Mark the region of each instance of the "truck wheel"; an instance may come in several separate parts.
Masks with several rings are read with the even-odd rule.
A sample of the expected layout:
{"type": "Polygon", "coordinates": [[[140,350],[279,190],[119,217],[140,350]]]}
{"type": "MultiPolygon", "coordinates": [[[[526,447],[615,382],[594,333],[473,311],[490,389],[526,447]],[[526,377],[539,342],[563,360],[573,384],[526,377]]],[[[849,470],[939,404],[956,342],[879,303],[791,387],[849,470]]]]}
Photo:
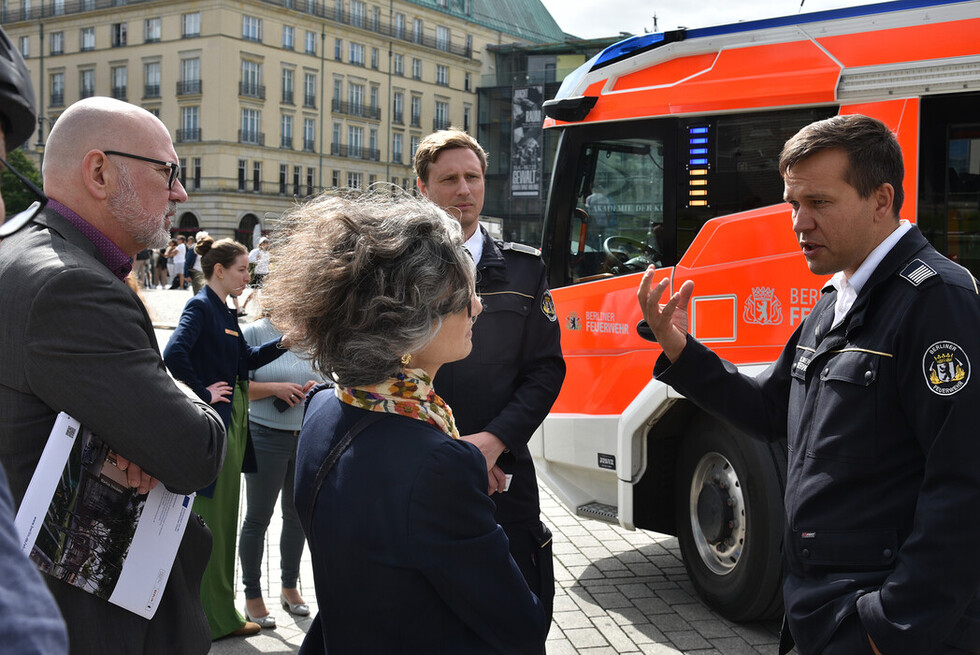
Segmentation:
{"type": "Polygon", "coordinates": [[[782,611],[781,577],[782,571],[780,547],[784,521],[783,500],[786,460],[785,449],[737,434],[723,424],[707,416],[699,416],[680,445],[677,485],[677,535],[685,566],[695,588],[708,605],[724,617],[734,621],[762,620],[778,617],[782,611]]]}

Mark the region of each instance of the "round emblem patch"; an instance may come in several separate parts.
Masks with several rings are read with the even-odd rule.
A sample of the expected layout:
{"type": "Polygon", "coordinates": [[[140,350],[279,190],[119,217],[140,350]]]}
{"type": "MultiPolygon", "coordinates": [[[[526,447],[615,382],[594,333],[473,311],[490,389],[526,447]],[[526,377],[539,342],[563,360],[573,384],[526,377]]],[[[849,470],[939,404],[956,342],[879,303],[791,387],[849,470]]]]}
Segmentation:
{"type": "Polygon", "coordinates": [[[549,290],[546,290],[542,298],[541,311],[551,322],[555,322],[557,319],[554,302],[549,290]]]}
{"type": "Polygon", "coordinates": [[[941,396],[949,396],[956,393],[965,387],[970,377],[970,364],[967,355],[957,344],[947,341],[940,341],[930,346],[924,354],[923,363],[923,372],[929,389],[934,393],[941,396]]]}

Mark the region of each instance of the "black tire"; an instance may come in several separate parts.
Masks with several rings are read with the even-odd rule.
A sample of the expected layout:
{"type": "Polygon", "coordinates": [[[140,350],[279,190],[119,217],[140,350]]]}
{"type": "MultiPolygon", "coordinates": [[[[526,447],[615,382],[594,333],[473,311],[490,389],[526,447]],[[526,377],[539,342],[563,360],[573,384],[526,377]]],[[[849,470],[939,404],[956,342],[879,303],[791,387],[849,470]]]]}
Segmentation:
{"type": "Polygon", "coordinates": [[[676,497],[677,536],[686,568],[695,589],[710,607],[729,620],[746,621],[772,619],[781,615],[783,606],[781,589],[782,569],[780,548],[784,523],[783,492],[785,485],[786,455],[784,447],[751,439],[735,432],[719,421],[700,414],[694,421],[680,445],[676,497]]]}

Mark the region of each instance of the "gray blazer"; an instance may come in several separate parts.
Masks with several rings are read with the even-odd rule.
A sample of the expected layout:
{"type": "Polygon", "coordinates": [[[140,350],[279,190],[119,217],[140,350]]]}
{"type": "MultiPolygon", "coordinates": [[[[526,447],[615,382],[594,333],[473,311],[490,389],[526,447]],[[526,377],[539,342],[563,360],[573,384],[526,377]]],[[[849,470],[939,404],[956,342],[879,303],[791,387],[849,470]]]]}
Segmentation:
{"type": "MultiPolygon", "coordinates": [[[[136,463],[175,493],[188,493],[207,485],[217,476],[224,458],[225,438],[222,421],[210,407],[178,390],[163,364],[149,316],[137,295],[107,269],[95,245],[56,212],[47,208],[33,223],[0,244],[0,292],[2,319],[0,334],[0,455],[16,502],[20,504],[58,411],[65,411],[82,422],[120,454],[136,463]]],[[[44,576],[67,622],[71,655],[113,653],[137,654],[208,653],[211,634],[200,601],[200,582],[211,551],[211,534],[200,517],[192,515],[157,613],[152,622],[50,577],[44,576]]]]}

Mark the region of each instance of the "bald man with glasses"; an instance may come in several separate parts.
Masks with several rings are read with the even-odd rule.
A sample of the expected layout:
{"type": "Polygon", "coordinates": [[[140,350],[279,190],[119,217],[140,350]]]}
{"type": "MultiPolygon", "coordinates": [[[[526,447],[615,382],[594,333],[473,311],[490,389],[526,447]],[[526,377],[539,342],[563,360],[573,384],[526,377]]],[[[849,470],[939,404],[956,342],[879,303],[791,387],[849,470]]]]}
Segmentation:
{"type": "MultiPolygon", "coordinates": [[[[42,170],[43,188],[35,205],[15,218],[24,226],[3,241],[0,250],[0,295],[4,302],[4,330],[0,332],[0,456],[16,503],[22,499],[58,412],[65,411],[102,438],[117,454],[130,486],[143,494],[159,482],[176,493],[189,493],[206,486],[216,478],[224,457],[225,437],[222,420],[212,408],[178,389],[163,365],[150,319],[138,297],[123,281],[132,268],[132,258],[141,250],[166,244],[177,205],[188,198],[179,180],[177,157],[167,128],[153,115],[139,107],[108,98],[92,97],[69,106],[49,133],[42,170]]],[[[121,654],[208,653],[211,635],[200,600],[200,581],[211,551],[211,534],[196,514],[190,520],[155,617],[150,621],[50,576],[44,577],[66,621],[71,654],[121,654]]]]}

